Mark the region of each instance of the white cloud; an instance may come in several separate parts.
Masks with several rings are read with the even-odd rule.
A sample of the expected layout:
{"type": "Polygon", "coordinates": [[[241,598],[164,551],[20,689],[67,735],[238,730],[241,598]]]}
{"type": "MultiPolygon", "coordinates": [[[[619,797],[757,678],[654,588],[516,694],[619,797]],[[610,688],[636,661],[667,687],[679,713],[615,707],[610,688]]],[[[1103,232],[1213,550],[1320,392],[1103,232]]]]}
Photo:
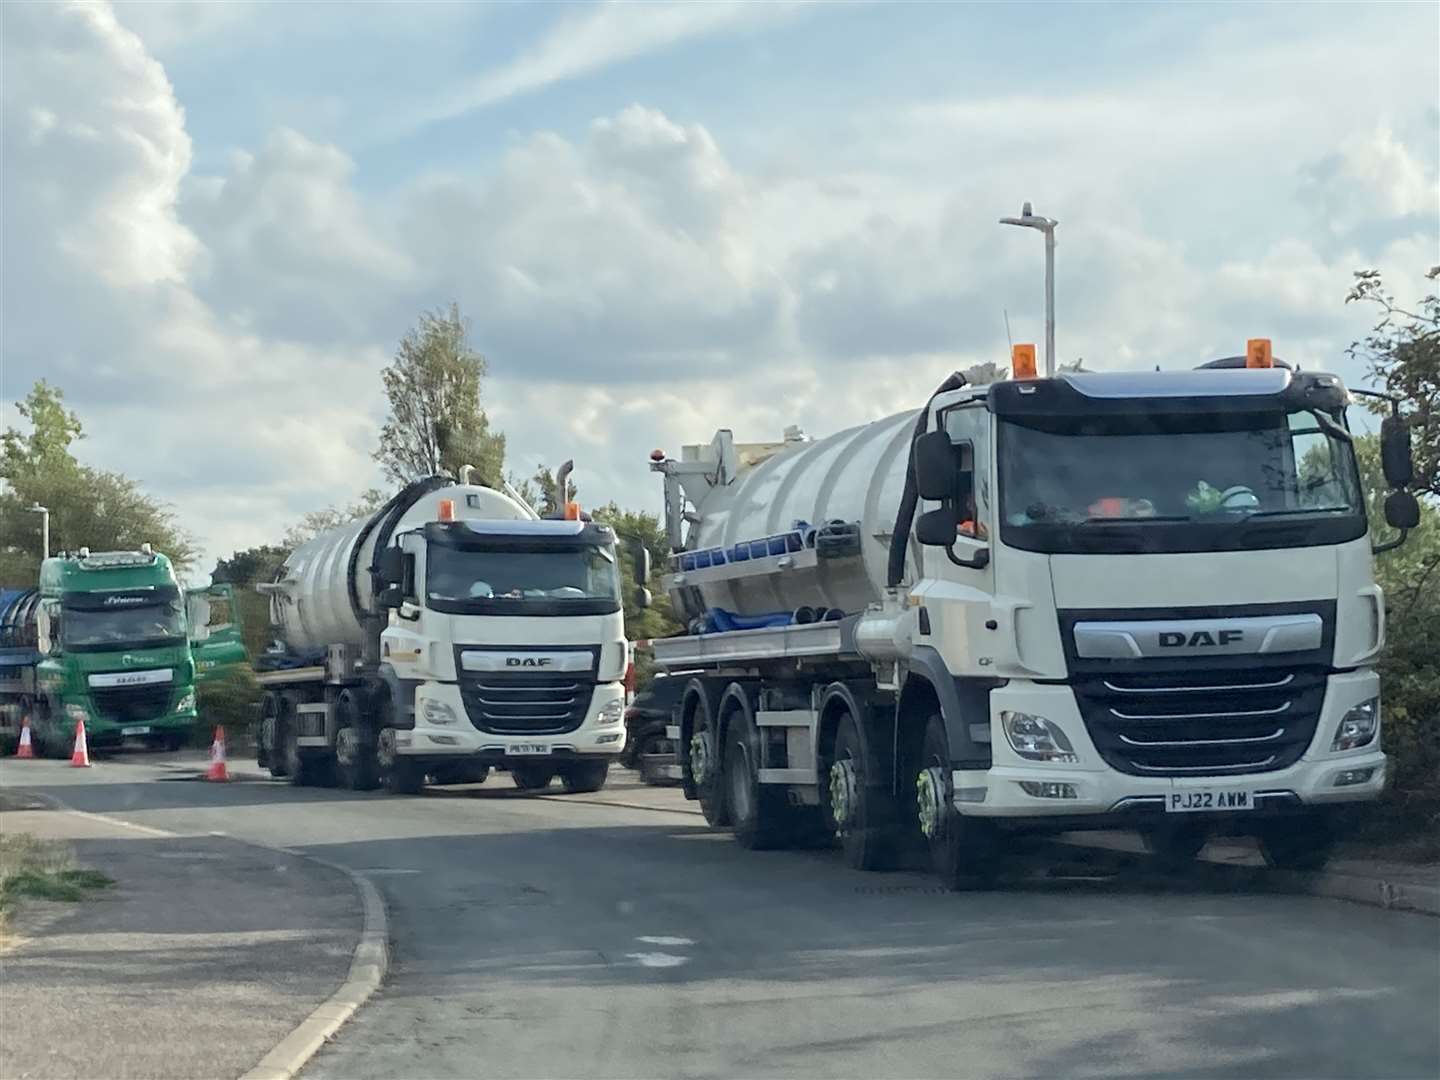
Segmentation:
{"type": "Polygon", "coordinates": [[[609,66],[695,38],[769,23],[793,15],[799,6],[793,3],[749,3],[738,0],[711,0],[701,3],[627,3],[610,0],[561,19],[539,41],[506,64],[480,75],[406,117],[398,127],[408,131],[438,121],[453,118],[522,94],[602,70],[609,66]]]}
{"type": "MultiPolygon", "coordinates": [[[[1340,304],[1356,266],[1382,265],[1402,294],[1436,247],[1435,159],[1401,123],[1376,125],[1389,91],[1332,89],[1276,53],[1262,100],[1213,71],[1167,72],[1127,94],[1111,91],[923,104],[853,118],[853,139],[829,147],[822,132],[800,132],[770,164],[742,167],[705,125],[638,104],[596,120],[576,139],[542,131],[519,135],[480,175],[406,176],[383,193],[358,186],[354,158],[306,133],[281,127],[214,175],[194,176],[184,114],[161,67],[103,5],[20,6],[5,15],[3,395],[11,401],[42,375],[60,383],[87,421],[89,460],[130,473],[173,503],[215,554],[274,537],[305,510],[347,498],[377,478],[369,456],[383,408],[377,371],[418,311],[457,299],[492,366],[485,397],[517,471],[575,456],[585,501],[659,502],[644,456],[732,427],[741,439],[769,439],[796,421],[817,434],[915,405],[949,370],[1004,355],[1004,310],[1019,341],[1039,337],[1039,239],[994,223],[1026,197],[1060,218],[1059,353],[1097,367],[1184,364],[1239,350],[1246,337],[1271,334],[1282,357],[1330,366],[1368,316],[1340,304]],[[1195,94],[1201,75],[1216,76],[1216,90],[1195,94]],[[1250,154],[1285,137],[1284,153],[1250,154]]],[[[651,27],[640,9],[605,7],[552,32],[547,72],[557,80],[633,54],[616,27],[628,19],[644,48],[763,16],[663,8],[651,27]]]]}

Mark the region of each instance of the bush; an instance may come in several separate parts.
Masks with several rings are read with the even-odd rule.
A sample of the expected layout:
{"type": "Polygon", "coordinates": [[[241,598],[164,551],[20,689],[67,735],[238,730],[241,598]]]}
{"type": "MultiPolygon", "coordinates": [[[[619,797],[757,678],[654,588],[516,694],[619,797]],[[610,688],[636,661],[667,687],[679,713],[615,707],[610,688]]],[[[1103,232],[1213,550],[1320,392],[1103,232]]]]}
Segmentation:
{"type": "Polygon", "coordinates": [[[204,745],[209,743],[210,731],[215,725],[225,725],[228,740],[235,741],[253,738],[254,727],[258,721],[261,689],[248,666],[240,666],[199,684],[197,688],[197,702],[204,745]]]}

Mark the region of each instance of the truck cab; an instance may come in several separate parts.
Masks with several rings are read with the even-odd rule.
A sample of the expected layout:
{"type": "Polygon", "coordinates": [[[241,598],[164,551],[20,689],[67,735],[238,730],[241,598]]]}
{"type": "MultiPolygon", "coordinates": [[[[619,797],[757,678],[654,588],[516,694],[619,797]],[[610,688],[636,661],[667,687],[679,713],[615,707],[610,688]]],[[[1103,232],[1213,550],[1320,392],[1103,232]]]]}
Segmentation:
{"type": "Polygon", "coordinates": [[[36,618],[39,661],[36,667],[37,699],[33,721],[35,739],[43,752],[68,753],[77,722],[83,722],[90,747],[118,746],[125,739],[137,739],[153,745],[180,746],[197,718],[187,607],[168,558],[150,550],[91,553],[85,549],[45,560],[41,568],[36,618]]]}
{"type": "Polygon", "coordinates": [[[577,520],[473,520],[435,521],[398,536],[388,601],[394,604],[389,625],[381,635],[382,672],[394,684],[414,727],[396,732],[396,753],[405,756],[468,760],[480,766],[507,766],[520,787],[544,787],[555,774],[592,773],[624,750],[624,677],[630,658],[624,631],[616,536],[607,525],[577,520]]]}
{"type": "Polygon", "coordinates": [[[1344,408],[1348,395],[1337,376],[1268,369],[1063,375],[954,390],[932,401],[930,430],[915,446],[922,572],[905,599],[917,615],[910,640],[912,669],[939,672],[985,712],[947,723],[953,766],[933,789],[953,792],[963,815],[1004,820],[1084,817],[1141,825],[1162,842],[1191,846],[1209,821],[1263,828],[1267,819],[1376,797],[1385,781],[1376,661],[1384,645],[1384,600],[1373,574],[1370,529],[1344,408]]]}

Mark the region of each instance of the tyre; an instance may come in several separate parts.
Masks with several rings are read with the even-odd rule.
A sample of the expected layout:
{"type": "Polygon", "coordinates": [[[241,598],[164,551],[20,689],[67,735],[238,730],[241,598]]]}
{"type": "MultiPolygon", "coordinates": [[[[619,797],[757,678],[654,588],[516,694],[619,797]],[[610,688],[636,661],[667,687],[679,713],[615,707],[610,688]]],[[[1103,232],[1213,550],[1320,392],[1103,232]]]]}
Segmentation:
{"type": "Polygon", "coordinates": [[[719,829],[732,823],[732,812],[727,800],[723,777],[722,754],[714,722],[710,717],[708,707],[703,700],[695,715],[693,731],[687,747],[689,770],[706,824],[719,829]]]}
{"type": "Polygon", "coordinates": [[[560,770],[560,777],[564,792],[571,794],[597,792],[604,787],[608,775],[609,765],[608,760],[593,762],[579,762],[567,765],[560,770]]]}
{"type": "Polygon", "coordinates": [[[73,742],[65,733],[56,727],[53,708],[48,700],[42,698],[36,707],[32,725],[32,739],[36,752],[41,758],[54,759],[61,759],[69,757],[73,750],[73,742]]]}
{"type": "Polygon", "coordinates": [[[283,725],[282,755],[286,777],[292,786],[320,786],[319,763],[304,753],[298,743],[298,733],[294,724],[288,722],[283,725]]]}
{"type": "Polygon", "coordinates": [[[417,795],[423,790],[426,776],[424,768],[396,752],[395,745],[395,730],[389,726],[379,729],[376,742],[377,768],[380,782],[388,793],[398,795],[417,795]]]}
{"type": "Polygon", "coordinates": [[[998,859],[997,837],[992,824],[982,819],[962,816],[954,808],[952,762],[944,720],[937,714],[932,714],[927,722],[915,787],[916,808],[921,833],[928,848],[932,870],[947,889],[956,890],[993,881],[998,859]]]}
{"type": "Polygon", "coordinates": [[[287,774],[283,747],[285,731],[284,712],[284,702],[280,695],[270,691],[265,693],[261,705],[261,721],[257,741],[257,766],[266,767],[273,778],[284,778],[287,774]]]}
{"type": "Polygon", "coordinates": [[[840,720],[827,778],[822,789],[826,817],[840,841],[846,862],[853,870],[872,871],[891,869],[896,863],[899,844],[896,806],[890,793],[871,773],[856,720],[847,712],[840,720]]]}
{"type": "Polygon", "coordinates": [[[725,737],[724,773],[725,791],[735,838],[743,847],[753,850],[773,849],[784,846],[787,811],[786,792],[780,785],[765,785],[760,782],[759,773],[762,762],[759,730],[744,709],[736,707],[730,714],[725,737]]]}
{"type": "Polygon", "coordinates": [[[555,769],[552,765],[528,764],[514,764],[509,767],[509,772],[516,787],[521,791],[530,792],[542,791],[548,788],[555,775],[555,769]]]}
{"type": "Polygon", "coordinates": [[[361,703],[349,690],[341,693],[336,704],[338,728],[336,739],[336,770],[340,786],[355,791],[368,791],[377,788],[380,782],[379,767],[373,731],[366,722],[361,703]]]}
{"type": "Polygon", "coordinates": [[[1337,839],[1327,821],[1310,819],[1278,821],[1264,828],[1257,837],[1261,853],[1267,866],[1277,869],[1305,872],[1315,872],[1323,869],[1332,856],[1337,839]]]}
{"type": "Polygon", "coordinates": [[[1205,827],[1191,824],[1167,824],[1144,829],[1141,834],[1146,847],[1162,868],[1180,869],[1195,859],[1203,849],[1208,839],[1205,827]]]}

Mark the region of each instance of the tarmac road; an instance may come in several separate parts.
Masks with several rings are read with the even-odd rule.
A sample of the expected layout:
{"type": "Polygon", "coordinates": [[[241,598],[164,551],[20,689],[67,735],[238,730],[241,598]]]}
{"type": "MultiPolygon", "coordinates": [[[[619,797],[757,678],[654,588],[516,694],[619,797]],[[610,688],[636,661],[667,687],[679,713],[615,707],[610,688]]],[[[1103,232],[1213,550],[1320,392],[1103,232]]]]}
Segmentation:
{"type": "Polygon", "coordinates": [[[393,957],[387,986],[304,1071],[304,1077],[671,1077],[752,1076],[1435,1077],[1440,1069],[1440,919],[1255,888],[1236,893],[1233,880],[1204,875],[1171,885],[1080,867],[1072,878],[1011,880],[993,891],[948,895],[921,873],[859,874],[827,852],[750,853],[705,827],[672,790],[614,789],[586,801],[521,797],[501,778],[478,788],[434,789],[418,799],[296,788],[258,779],[221,786],[179,780],[176,768],[135,757],[80,773],[51,762],[0,763],[0,783],[45,790],[71,805],[174,831],[218,831],[321,855],[372,875],[390,907],[393,957]],[[668,810],[616,806],[615,800],[641,802],[668,810]]]}

